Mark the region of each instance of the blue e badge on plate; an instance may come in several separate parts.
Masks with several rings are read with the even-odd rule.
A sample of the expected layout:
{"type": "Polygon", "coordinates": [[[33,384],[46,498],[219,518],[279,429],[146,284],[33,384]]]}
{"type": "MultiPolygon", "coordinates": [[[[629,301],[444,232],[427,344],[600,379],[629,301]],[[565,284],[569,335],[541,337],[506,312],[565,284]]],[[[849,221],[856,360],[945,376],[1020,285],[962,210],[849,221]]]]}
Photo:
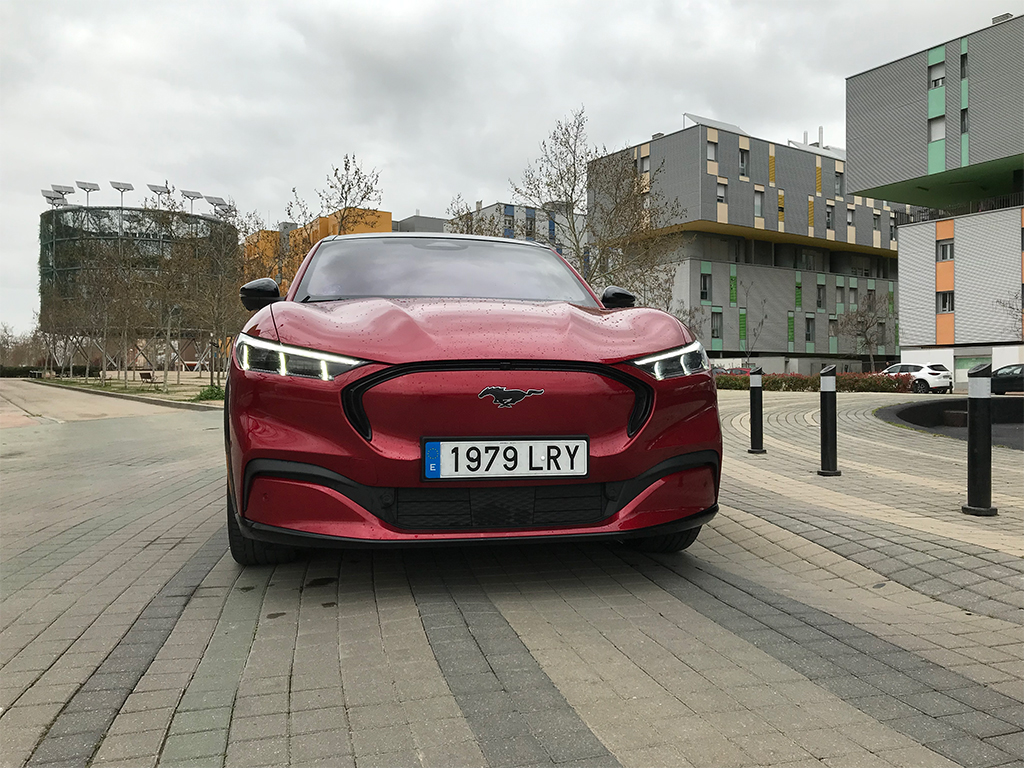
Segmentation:
{"type": "Polygon", "coordinates": [[[428,442],[424,444],[424,477],[431,479],[440,479],[440,442],[428,442]]]}

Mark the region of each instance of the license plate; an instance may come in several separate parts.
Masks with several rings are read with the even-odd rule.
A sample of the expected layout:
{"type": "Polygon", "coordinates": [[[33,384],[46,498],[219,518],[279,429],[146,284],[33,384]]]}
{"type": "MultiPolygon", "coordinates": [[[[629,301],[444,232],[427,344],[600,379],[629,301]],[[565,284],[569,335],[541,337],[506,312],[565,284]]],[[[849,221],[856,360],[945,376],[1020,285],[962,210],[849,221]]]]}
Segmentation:
{"type": "Polygon", "coordinates": [[[495,479],[533,477],[585,477],[588,472],[589,447],[587,438],[566,438],[492,439],[425,440],[423,444],[424,478],[429,479],[495,479]]]}

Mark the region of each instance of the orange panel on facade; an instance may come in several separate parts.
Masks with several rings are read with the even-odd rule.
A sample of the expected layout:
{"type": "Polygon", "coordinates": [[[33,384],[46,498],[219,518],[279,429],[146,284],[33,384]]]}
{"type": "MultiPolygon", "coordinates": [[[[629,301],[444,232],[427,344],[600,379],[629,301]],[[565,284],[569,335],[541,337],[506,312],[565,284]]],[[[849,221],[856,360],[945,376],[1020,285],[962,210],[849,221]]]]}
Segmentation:
{"type": "Polygon", "coordinates": [[[936,344],[954,344],[954,313],[945,313],[936,315],[936,344]]]}
{"type": "Polygon", "coordinates": [[[936,272],[935,277],[935,288],[936,292],[949,291],[954,291],[954,260],[948,260],[935,263],[936,272]]]}
{"type": "Polygon", "coordinates": [[[936,241],[953,239],[954,235],[954,219],[949,219],[936,222],[936,241]]]}

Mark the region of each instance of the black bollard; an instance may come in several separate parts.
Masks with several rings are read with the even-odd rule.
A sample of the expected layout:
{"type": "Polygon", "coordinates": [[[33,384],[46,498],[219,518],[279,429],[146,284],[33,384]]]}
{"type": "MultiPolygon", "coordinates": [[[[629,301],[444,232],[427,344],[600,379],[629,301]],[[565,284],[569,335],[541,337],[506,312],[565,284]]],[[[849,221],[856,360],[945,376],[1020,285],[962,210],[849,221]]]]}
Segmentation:
{"type": "Polygon", "coordinates": [[[997,514],[997,509],[991,506],[991,445],[992,423],[991,388],[991,364],[983,364],[971,368],[968,373],[968,433],[967,466],[968,478],[967,505],[962,506],[962,513],[977,516],[993,516],[997,514]]]}
{"type": "Polygon", "coordinates": [[[837,468],[837,422],[836,387],[836,369],[834,365],[823,367],[820,373],[820,408],[821,468],[817,473],[822,476],[838,476],[842,473],[837,468]]]}
{"type": "Polygon", "coordinates": [[[751,446],[747,453],[758,454],[763,454],[767,452],[763,447],[763,420],[762,367],[756,367],[751,370],[749,377],[750,381],[750,436],[751,446]]]}

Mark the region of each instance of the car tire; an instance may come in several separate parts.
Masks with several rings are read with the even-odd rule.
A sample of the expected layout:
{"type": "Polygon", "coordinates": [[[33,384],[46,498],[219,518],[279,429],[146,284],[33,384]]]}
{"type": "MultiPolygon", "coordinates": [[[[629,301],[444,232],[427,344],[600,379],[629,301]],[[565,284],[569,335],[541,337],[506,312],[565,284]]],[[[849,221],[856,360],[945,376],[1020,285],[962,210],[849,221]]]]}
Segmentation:
{"type": "Polygon", "coordinates": [[[639,551],[651,553],[673,553],[687,549],[698,538],[701,526],[680,532],[625,540],[628,546],[639,551]]]}
{"type": "Polygon", "coordinates": [[[299,550],[295,548],[247,538],[243,535],[234,512],[232,500],[229,491],[227,499],[227,524],[229,547],[233,559],[239,564],[245,566],[271,565],[293,561],[299,556],[299,550]]]}
{"type": "Polygon", "coordinates": [[[930,391],[930,387],[926,381],[921,379],[913,381],[911,388],[911,391],[915,393],[927,393],[930,391]]]}

